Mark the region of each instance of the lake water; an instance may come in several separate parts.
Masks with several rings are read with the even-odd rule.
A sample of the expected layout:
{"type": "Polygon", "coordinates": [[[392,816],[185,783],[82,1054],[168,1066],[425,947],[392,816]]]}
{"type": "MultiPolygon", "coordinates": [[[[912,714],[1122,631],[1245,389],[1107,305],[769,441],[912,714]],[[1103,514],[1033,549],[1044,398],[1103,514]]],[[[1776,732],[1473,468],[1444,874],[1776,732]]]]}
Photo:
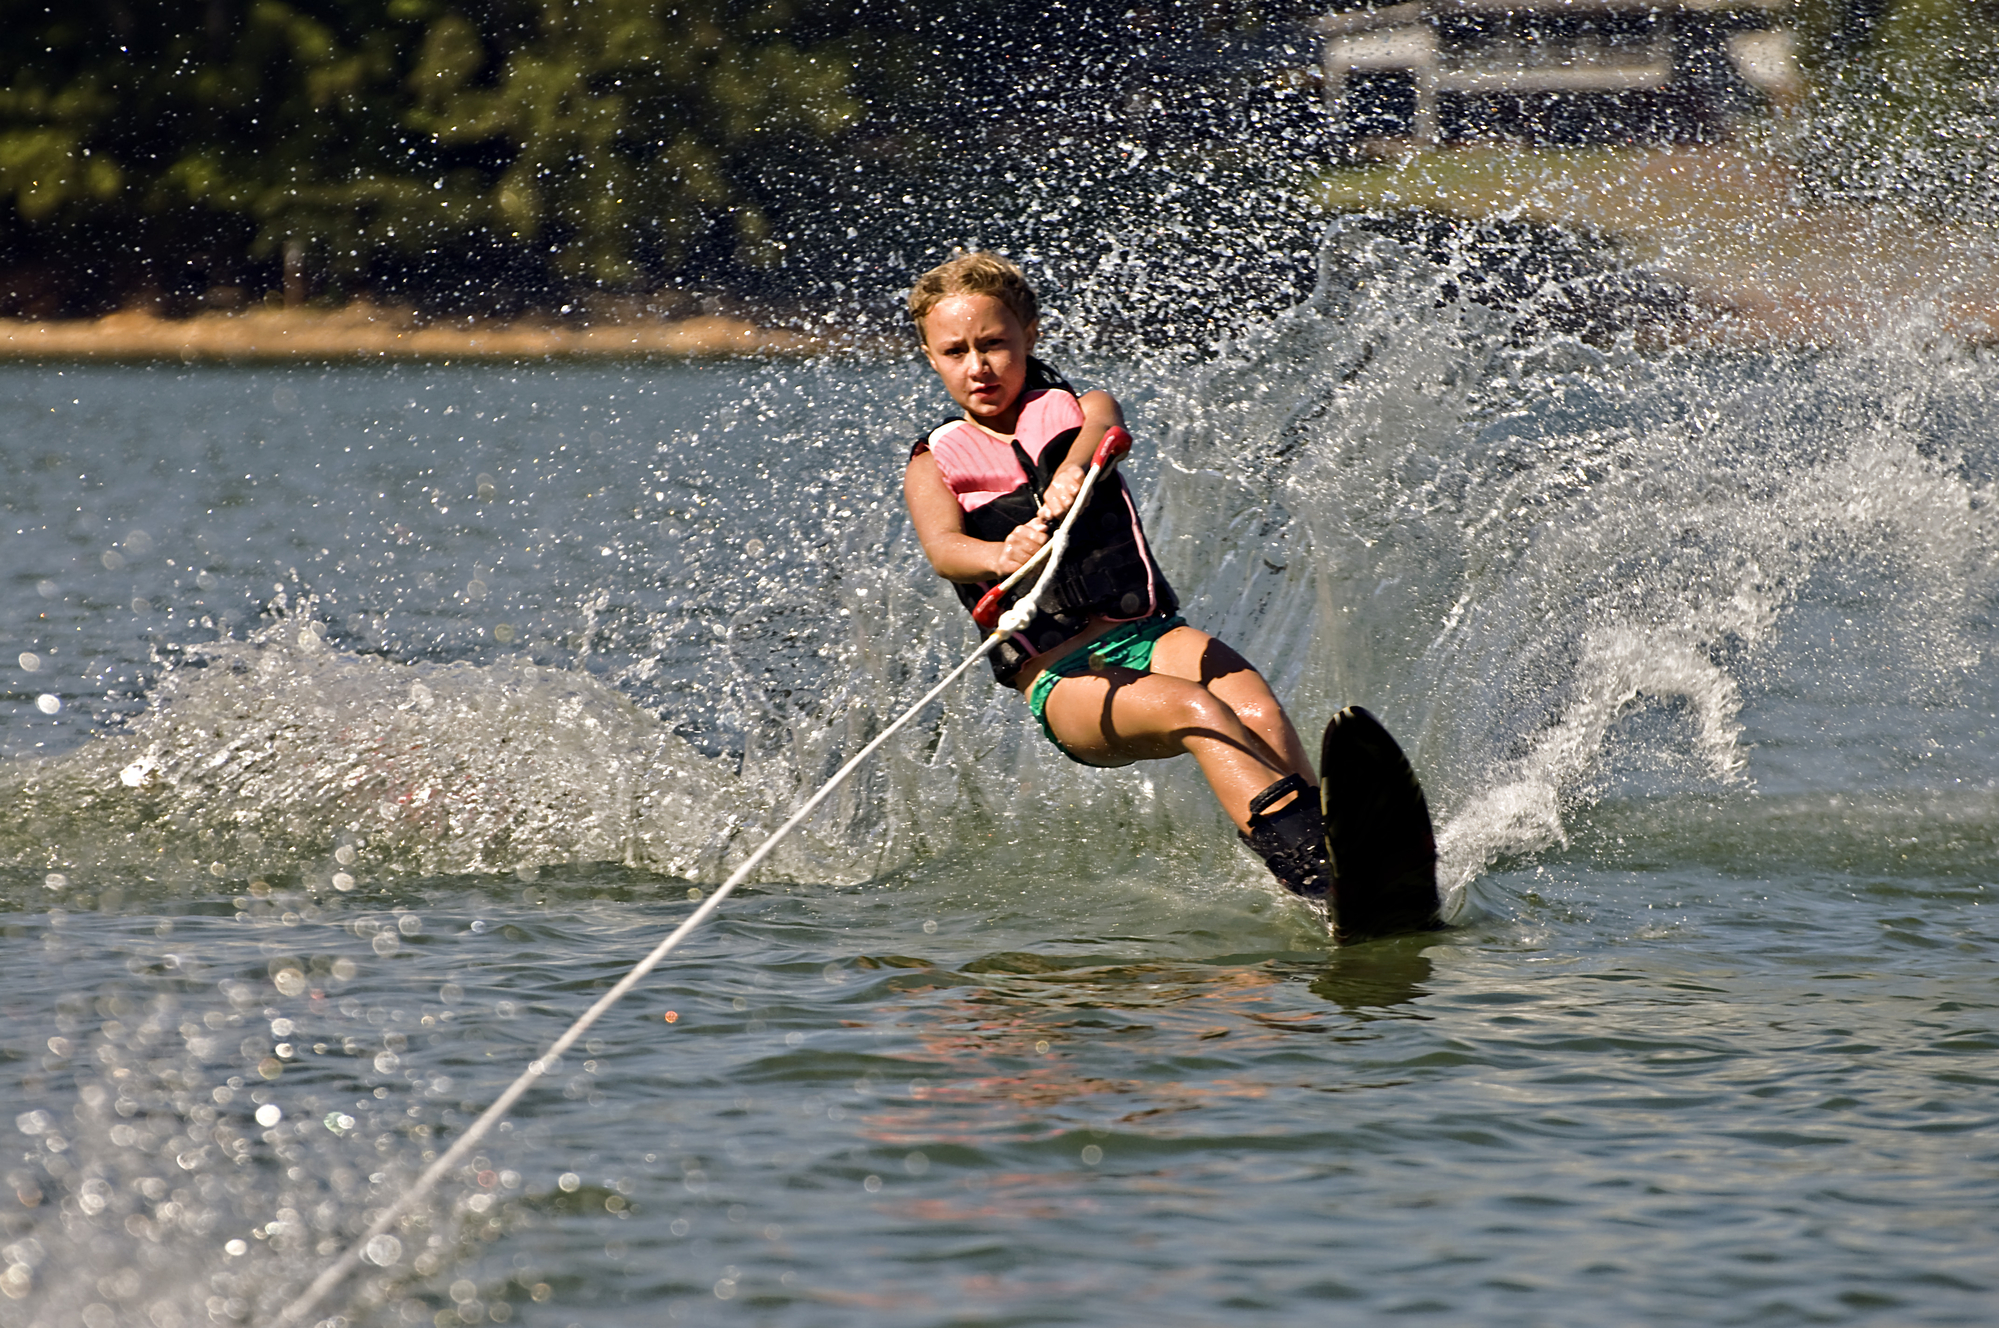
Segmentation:
{"type": "MultiPolygon", "coordinates": [[[[1189,763],[1088,772],[1043,744],[1017,699],[975,675],[908,731],[630,999],[318,1311],[355,1325],[1378,1323],[1389,1316],[1486,1324],[1987,1324],[1999,1289],[1999,990],[1995,452],[1999,361],[1922,335],[1812,355],[1647,353],[1516,334],[1493,310],[1437,299],[1437,273],[1380,240],[1334,252],[1320,297],[1207,362],[1064,363],[1121,391],[1139,426],[1132,473],[1188,615],[1260,663],[1308,730],[1343,702],[1366,703],[1400,735],[1432,793],[1455,927],[1337,951],[1236,844],[1189,763]]],[[[898,495],[906,442],[947,404],[911,364],[4,367],[0,888],[4,924],[0,1324],[266,1324],[507,1082],[844,758],[977,641],[909,538],[898,495]]]]}

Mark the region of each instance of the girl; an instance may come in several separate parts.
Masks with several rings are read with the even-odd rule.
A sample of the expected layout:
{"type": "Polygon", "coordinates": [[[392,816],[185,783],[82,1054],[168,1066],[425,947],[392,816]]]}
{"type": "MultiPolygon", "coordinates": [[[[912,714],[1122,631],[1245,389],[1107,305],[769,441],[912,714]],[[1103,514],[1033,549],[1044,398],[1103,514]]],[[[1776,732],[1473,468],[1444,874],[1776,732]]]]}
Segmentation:
{"type": "MultiPolygon", "coordinates": [[[[1228,645],[1186,624],[1146,542],[1133,500],[1121,477],[1100,483],[1072,531],[1071,545],[1034,619],[989,656],[998,681],[1022,691],[1048,739],[1076,763],[1106,768],[1191,753],[1238,832],[1286,888],[1310,898],[1326,898],[1328,869],[1316,778],[1300,738],[1261,675],[1228,645]]],[[[995,254],[975,252],[924,273],[907,301],[927,359],[962,412],[915,443],[905,474],[905,498],[920,544],[936,572],[952,582],[969,609],[989,587],[1028,561],[1069,509],[1099,441],[1123,419],[1116,399],[1099,389],[1079,396],[1034,354],[1039,301],[1018,267],[995,254]]]]}

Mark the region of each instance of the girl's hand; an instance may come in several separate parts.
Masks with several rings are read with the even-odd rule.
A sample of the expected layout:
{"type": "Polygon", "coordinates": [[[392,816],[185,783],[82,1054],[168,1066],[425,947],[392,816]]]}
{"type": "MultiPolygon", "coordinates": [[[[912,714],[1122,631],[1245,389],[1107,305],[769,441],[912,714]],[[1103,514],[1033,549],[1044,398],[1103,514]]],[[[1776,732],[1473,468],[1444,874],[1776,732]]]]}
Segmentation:
{"type": "Polygon", "coordinates": [[[1047,531],[1039,522],[1031,521],[1016,528],[1010,533],[1002,546],[994,571],[1003,577],[1010,574],[1028,561],[1038,549],[1047,543],[1049,536],[1047,531]]]}
{"type": "Polygon", "coordinates": [[[1070,461],[1059,467],[1050,482],[1036,516],[1045,522],[1057,522],[1065,515],[1081,488],[1085,475],[1084,468],[1070,461]]]}

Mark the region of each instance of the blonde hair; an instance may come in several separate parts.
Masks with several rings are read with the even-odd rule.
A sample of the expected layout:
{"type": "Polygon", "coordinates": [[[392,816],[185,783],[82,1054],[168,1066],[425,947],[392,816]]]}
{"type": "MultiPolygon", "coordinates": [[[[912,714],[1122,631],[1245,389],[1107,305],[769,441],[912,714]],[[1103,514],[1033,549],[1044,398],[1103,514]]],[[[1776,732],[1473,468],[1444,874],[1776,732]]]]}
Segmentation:
{"type": "Polygon", "coordinates": [[[955,295],[985,295],[996,299],[1013,314],[1025,328],[1038,319],[1038,298],[1021,269],[1009,260],[987,250],[958,256],[922,274],[908,295],[908,310],[921,339],[923,335],[923,319],[940,301],[955,295]]]}

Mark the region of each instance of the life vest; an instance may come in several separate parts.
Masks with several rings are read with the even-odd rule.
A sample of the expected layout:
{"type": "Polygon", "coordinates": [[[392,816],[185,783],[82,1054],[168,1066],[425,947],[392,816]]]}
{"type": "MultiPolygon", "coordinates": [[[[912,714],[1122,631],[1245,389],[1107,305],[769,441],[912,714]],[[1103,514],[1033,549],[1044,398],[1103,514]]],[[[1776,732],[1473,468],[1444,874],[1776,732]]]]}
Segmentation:
{"type": "MultiPolygon", "coordinates": [[[[1130,621],[1176,611],[1179,601],[1151,555],[1130,490],[1116,473],[1099,482],[1072,530],[1070,545],[1033,619],[989,655],[996,679],[1009,685],[1027,660],[1082,632],[1094,617],[1130,621]]],[[[1080,404],[1066,386],[1028,389],[1011,444],[959,417],[945,422],[915,444],[911,457],[929,450],[963,511],[965,533],[977,539],[1002,543],[1015,528],[1033,519],[1056,470],[1063,464],[1084,422],[1080,404]]],[[[995,582],[953,584],[969,612],[995,582]]],[[[1007,606],[1032,589],[1036,576],[1030,576],[1004,601],[1007,606]]]]}

